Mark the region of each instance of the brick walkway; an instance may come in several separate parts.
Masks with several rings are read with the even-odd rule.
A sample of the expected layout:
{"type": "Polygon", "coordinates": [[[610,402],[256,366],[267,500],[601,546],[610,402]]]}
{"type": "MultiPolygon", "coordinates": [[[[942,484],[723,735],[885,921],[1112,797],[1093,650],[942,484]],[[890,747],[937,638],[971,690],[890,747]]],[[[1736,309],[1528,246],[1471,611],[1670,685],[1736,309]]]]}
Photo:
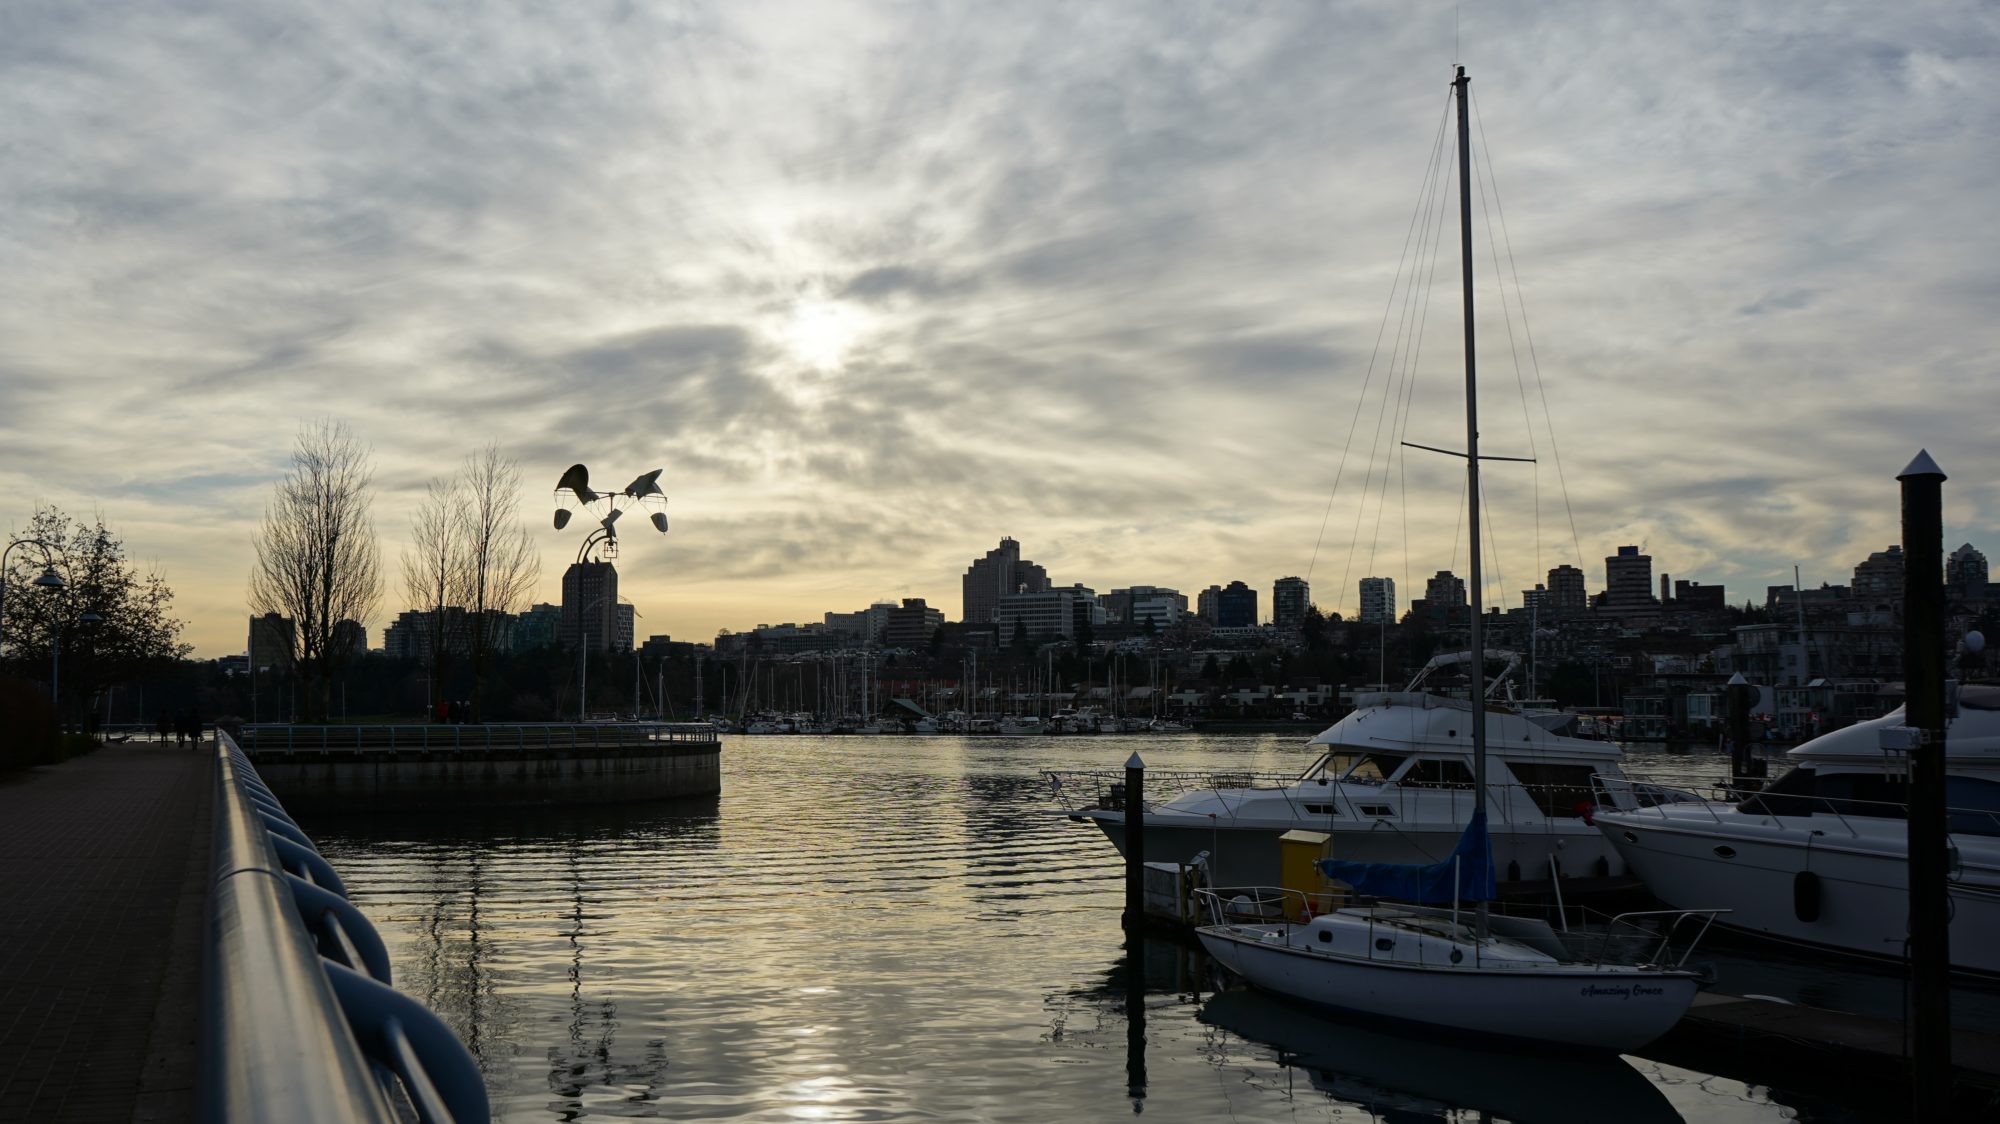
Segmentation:
{"type": "Polygon", "coordinates": [[[0,777],[0,1121],[176,1121],[192,1119],[201,929],[208,858],[213,742],[198,752],[150,742],[131,742],[58,765],[0,777]]]}

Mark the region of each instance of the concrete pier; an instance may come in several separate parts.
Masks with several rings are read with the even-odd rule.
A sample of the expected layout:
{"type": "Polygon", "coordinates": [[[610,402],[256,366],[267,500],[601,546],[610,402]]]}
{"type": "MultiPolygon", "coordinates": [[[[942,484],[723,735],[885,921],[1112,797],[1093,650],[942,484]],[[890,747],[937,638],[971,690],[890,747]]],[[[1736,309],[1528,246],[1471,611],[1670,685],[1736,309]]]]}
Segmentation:
{"type": "Polygon", "coordinates": [[[294,811],[396,811],[622,803],[710,796],[720,793],[720,740],[709,727],[630,724],[519,726],[249,727],[240,741],[266,784],[294,811]]]}

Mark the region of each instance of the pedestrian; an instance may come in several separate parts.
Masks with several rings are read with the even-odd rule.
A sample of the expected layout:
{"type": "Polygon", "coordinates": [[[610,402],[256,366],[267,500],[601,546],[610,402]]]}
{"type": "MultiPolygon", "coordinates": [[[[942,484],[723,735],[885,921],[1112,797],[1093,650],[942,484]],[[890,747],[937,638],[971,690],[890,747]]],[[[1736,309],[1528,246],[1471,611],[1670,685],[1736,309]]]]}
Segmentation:
{"type": "Polygon", "coordinates": [[[197,710],[191,708],[187,713],[186,719],[187,725],[187,735],[189,739],[189,747],[191,751],[199,750],[203,737],[203,722],[197,710]]]}
{"type": "Polygon", "coordinates": [[[171,715],[163,709],[158,715],[156,721],[156,730],[157,740],[163,744],[172,736],[175,727],[171,715]]]}

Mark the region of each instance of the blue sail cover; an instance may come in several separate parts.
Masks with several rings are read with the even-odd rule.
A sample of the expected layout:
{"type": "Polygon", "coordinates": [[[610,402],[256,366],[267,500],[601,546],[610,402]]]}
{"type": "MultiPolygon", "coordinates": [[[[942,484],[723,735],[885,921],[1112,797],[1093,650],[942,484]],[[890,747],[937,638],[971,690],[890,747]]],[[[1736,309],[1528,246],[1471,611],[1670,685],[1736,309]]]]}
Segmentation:
{"type": "Polygon", "coordinates": [[[1356,862],[1336,859],[1320,859],[1315,864],[1325,876],[1349,884],[1357,893],[1419,904],[1448,905],[1454,901],[1454,868],[1458,875],[1456,899],[1463,902],[1492,901],[1497,897],[1492,852],[1484,808],[1475,811],[1452,854],[1441,862],[1430,865],[1356,862]]]}

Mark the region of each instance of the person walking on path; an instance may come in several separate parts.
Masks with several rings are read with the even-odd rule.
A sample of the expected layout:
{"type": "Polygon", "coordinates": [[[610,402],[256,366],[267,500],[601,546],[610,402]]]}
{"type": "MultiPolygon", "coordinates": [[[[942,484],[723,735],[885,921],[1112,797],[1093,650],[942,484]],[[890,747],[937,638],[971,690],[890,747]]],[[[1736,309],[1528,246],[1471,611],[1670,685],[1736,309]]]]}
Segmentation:
{"type": "Polygon", "coordinates": [[[186,720],[190,751],[199,750],[203,739],[203,722],[197,710],[191,708],[187,713],[186,720]]]}
{"type": "Polygon", "coordinates": [[[157,740],[163,744],[172,736],[175,728],[171,715],[163,709],[156,718],[156,728],[157,740]]]}

